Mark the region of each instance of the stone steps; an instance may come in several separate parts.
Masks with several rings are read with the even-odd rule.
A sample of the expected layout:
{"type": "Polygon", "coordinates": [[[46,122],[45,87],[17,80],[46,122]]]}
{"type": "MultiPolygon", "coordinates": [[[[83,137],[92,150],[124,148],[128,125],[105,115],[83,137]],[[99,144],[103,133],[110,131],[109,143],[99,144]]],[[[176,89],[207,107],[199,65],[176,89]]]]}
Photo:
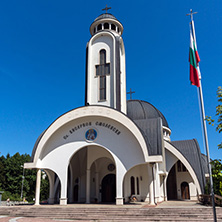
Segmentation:
{"type": "MultiPolygon", "coordinates": [[[[0,207],[0,215],[7,215],[11,217],[32,217],[60,219],[69,219],[75,221],[98,221],[102,222],[113,221],[190,221],[188,222],[197,221],[213,221],[213,215],[212,208],[160,208],[150,208],[148,207],[144,208],[140,208],[110,207],[76,207],[73,205],[72,207],[64,206],[66,207],[48,206],[22,206],[4,207],[0,207]]],[[[222,221],[222,208],[217,208],[217,215],[218,221],[222,221]]]]}

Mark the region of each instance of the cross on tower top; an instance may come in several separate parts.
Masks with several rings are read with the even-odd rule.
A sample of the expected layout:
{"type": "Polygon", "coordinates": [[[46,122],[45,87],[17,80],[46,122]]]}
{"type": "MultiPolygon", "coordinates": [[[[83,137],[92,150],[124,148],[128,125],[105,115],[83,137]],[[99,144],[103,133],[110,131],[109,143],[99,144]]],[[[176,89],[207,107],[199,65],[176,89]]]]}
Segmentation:
{"type": "Polygon", "coordinates": [[[129,94],[130,94],[130,100],[132,100],[132,94],[136,92],[134,91],[132,91],[130,87],[130,91],[126,93],[129,94]]]}
{"type": "Polygon", "coordinates": [[[193,12],[193,11],[194,10],[190,9],[190,13],[186,14],[188,17],[190,14],[191,20],[192,22],[193,19],[193,14],[197,14],[197,12],[193,12]]]}
{"type": "Polygon", "coordinates": [[[108,10],[112,8],[111,7],[107,7],[107,4],[106,6],[103,10],[102,8],[103,12],[105,9],[106,12],[106,14],[108,10]]]}

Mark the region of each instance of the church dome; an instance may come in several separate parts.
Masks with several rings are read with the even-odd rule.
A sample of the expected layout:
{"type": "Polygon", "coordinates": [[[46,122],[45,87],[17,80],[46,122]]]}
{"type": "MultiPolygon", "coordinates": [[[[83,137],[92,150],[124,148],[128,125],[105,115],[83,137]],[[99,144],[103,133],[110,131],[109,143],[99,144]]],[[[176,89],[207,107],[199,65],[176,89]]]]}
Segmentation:
{"type": "Polygon", "coordinates": [[[127,116],[134,120],[151,119],[160,117],[162,120],[162,122],[163,126],[169,128],[169,126],[166,119],[162,113],[155,107],[151,104],[145,101],[139,100],[128,100],[127,103],[127,116]]]}
{"type": "Polygon", "coordinates": [[[123,26],[116,18],[116,17],[109,13],[104,13],[97,17],[91,25],[90,27],[90,31],[91,35],[93,35],[100,31],[110,31],[115,33],[119,33],[117,34],[122,35],[123,31],[123,26]]]}
{"type": "Polygon", "coordinates": [[[104,13],[106,14],[102,14],[95,19],[94,22],[100,20],[100,19],[104,19],[109,18],[110,19],[114,19],[118,21],[116,18],[116,17],[109,13],[104,13]]]}

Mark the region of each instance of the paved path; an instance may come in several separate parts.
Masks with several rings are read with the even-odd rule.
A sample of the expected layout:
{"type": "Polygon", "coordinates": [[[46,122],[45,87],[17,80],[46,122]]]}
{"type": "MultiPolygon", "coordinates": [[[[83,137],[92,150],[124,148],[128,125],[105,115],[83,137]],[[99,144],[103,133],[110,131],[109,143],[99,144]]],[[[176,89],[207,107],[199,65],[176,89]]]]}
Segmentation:
{"type": "MultiPolygon", "coordinates": [[[[64,222],[68,221],[72,221],[74,220],[68,220],[60,219],[62,220],[57,219],[35,218],[18,217],[13,217],[15,218],[4,216],[0,216],[0,222],[60,222],[58,221],[64,222]]],[[[82,222],[92,222],[89,220],[79,220],[82,222]]],[[[76,222],[78,221],[76,220],[74,221],[76,222]]]]}
{"type": "Polygon", "coordinates": [[[161,203],[156,206],[158,208],[204,208],[204,207],[208,208],[211,206],[206,206],[199,203],[195,201],[166,201],[161,203]]]}

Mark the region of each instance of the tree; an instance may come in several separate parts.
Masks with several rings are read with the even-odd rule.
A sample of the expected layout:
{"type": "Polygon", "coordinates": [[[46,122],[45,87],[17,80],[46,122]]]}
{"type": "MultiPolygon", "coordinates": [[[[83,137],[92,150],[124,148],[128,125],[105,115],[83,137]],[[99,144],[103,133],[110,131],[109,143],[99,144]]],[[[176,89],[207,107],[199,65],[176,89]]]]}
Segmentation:
{"type": "Polygon", "coordinates": [[[42,172],[41,186],[40,189],[40,200],[43,201],[47,200],[49,196],[49,180],[47,174],[44,172],[42,172]]]}
{"type": "MultiPolygon", "coordinates": [[[[220,134],[222,131],[222,88],[219,86],[217,90],[218,106],[216,106],[216,110],[215,119],[214,119],[210,116],[206,116],[206,119],[210,125],[214,126],[215,124],[216,128],[216,132],[217,130],[220,134]]],[[[222,149],[222,141],[219,145],[218,143],[218,148],[221,149],[222,149]]]]}
{"type": "MultiPolygon", "coordinates": [[[[9,198],[14,201],[20,201],[21,199],[22,180],[23,174],[23,167],[25,162],[30,162],[31,158],[29,154],[25,154],[19,155],[21,154],[17,153],[12,156],[9,155],[11,154],[7,154],[6,157],[2,156],[0,158],[0,191],[4,191],[3,196],[2,194],[2,199],[5,200],[9,198]]],[[[36,176],[36,170],[30,169],[24,169],[23,197],[25,197],[29,202],[32,201],[35,196],[36,176]]],[[[41,200],[47,200],[47,199],[49,195],[49,182],[48,178],[46,174],[42,172],[41,193],[41,200]]]]}
{"type": "MultiPolygon", "coordinates": [[[[25,162],[30,162],[31,158],[30,155],[26,154],[21,155],[17,153],[12,156],[11,157],[8,153],[5,159],[4,155],[0,157],[0,187],[3,192],[4,190],[3,196],[3,200],[9,198],[12,200],[20,200],[21,194],[22,182],[23,170],[23,166],[25,162]]],[[[24,172],[25,180],[24,178],[23,193],[23,197],[28,197],[29,201],[30,199],[31,201],[34,196],[35,189],[36,173],[35,171],[25,169],[24,172]]]]}
{"type": "Polygon", "coordinates": [[[6,157],[2,156],[0,158],[0,190],[2,190],[5,186],[5,166],[4,168],[5,164],[5,158],[6,157]]]}
{"type": "MultiPolygon", "coordinates": [[[[211,162],[212,170],[212,174],[214,190],[215,194],[222,196],[222,164],[220,159],[216,159],[212,161],[211,162]]],[[[222,88],[219,86],[217,90],[217,95],[218,105],[216,106],[216,110],[215,119],[210,116],[206,116],[206,119],[210,125],[214,126],[215,124],[216,128],[216,130],[219,134],[220,133],[222,132],[222,88]]],[[[219,145],[218,143],[218,149],[222,149],[222,141],[219,145]]]]}
{"type": "Polygon", "coordinates": [[[214,190],[215,194],[217,194],[221,196],[222,196],[222,164],[220,159],[216,159],[212,161],[211,162],[212,170],[212,174],[214,190]]]}

